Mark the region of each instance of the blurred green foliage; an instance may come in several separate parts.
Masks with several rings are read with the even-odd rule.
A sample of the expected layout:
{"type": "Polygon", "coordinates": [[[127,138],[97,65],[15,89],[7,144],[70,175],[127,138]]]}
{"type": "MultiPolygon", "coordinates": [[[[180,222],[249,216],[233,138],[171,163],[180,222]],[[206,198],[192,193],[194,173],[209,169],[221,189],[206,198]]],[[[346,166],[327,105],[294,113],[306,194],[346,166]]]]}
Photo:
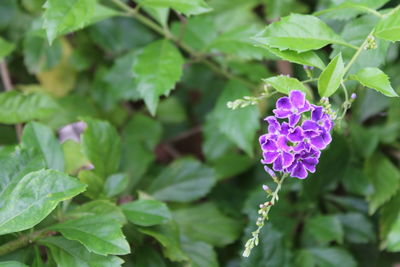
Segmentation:
{"type": "Polygon", "coordinates": [[[117,266],[154,267],[173,266],[213,267],[221,266],[262,267],[300,266],[309,267],[396,266],[400,261],[400,102],[396,96],[400,85],[399,70],[400,11],[398,0],[150,0],[1,0],[0,5],[0,52],[2,80],[0,98],[0,266],[92,266],[117,266]],[[261,166],[257,137],[266,130],[262,118],[269,115],[277,98],[293,89],[305,91],[310,101],[317,102],[321,96],[329,96],[334,110],[341,110],[348,97],[339,87],[342,83],[358,97],[335,128],[332,142],[322,156],[316,172],[303,181],[293,178],[286,179],[278,202],[260,236],[260,242],[248,259],[241,256],[245,241],[255,229],[258,206],[266,197],[261,184],[274,185],[261,166]],[[226,103],[242,98],[245,107],[230,110],[226,103]],[[245,97],[254,97],[251,106],[245,97]],[[266,86],[272,94],[264,95],[266,86]],[[301,65],[314,66],[305,70],[301,65]]]}

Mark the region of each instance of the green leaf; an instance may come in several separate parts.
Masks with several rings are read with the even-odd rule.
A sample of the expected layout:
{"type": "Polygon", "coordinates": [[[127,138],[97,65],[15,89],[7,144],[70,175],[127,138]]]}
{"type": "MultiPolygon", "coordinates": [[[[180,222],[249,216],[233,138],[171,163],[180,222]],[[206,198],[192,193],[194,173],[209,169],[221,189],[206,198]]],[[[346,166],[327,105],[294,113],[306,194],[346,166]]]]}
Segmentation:
{"type": "Polygon", "coordinates": [[[293,78],[283,75],[279,75],[281,76],[276,76],[264,79],[263,80],[266,84],[270,85],[274,88],[279,92],[288,95],[290,91],[295,90],[299,90],[307,94],[308,95],[310,95],[310,91],[301,82],[295,78],[293,78]]]}
{"type": "Polygon", "coordinates": [[[217,255],[212,246],[206,243],[202,242],[195,242],[185,238],[182,241],[182,247],[183,251],[187,254],[190,259],[191,263],[190,267],[218,267],[219,265],[217,255]]]}
{"type": "Polygon", "coordinates": [[[351,79],[359,81],[362,85],[373,89],[389,97],[398,97],[398,94],[395,92],[390,83],[388,76],[378,68],[364,68],[356,73],[355,75],[351,75],[350,77],[351,79]]]}
{"type": "Polygon", "coordinates": [[[84,170],[86,169],[79,171],[78,177],[80,181],[87,185],[86,191],[83,194],[88,197],[92,199],[94,199],[99,198],[103,190],[103,183],[104,183],[103,179],[91,170],[84,170]]]}
{"type": "Polygon", "coordinates": [[[181,123],[187,120],[187,116],[185,108],[179,100],[175,97],[171,96],[161,101],[158,107],[158,111],[157,118],[160,122],[164,123],[175,124],[181,123]]]}
{"type": "Polygon", "coordinates": [[[156,199],[167,201],[186,202],[196,200],[206,195],[214,185],[216,181],[216,175],[214,170],[204,165],[197,160],[190,158],[185,158],[174,161],[171,165],[164,169],[152,183],[148,190],[156,199]]]}
{"type": "Polygon", "coordinates": [[[73,211],[68,212],[68,216],[71,216],[71,218],[78,218],[84,216],[92,215],[103,216],[110,216],[120,224],[124,224],[127,222],[124,215],[119,207],[114,204],[108,200],[94,200],[96,201],[91,201],[77,207],[73,211]]]}
{"type": "Polygon", "coordinates": [[[262,48],[254,46],[253,42],[251,39],[252,36],[258,32],[260,28],[255,25],[245,25],[233,29],[224,33],[220,35],[216,38],[207,46],[207,50],[225,53],[232,57],[236,57],[247,60],[254,59],[262,60],[264,54],[265,54],[262,48]]]}
{"type": "Polygon", "coordinates": [[[342,266],[343,267],[356,267],[357,265],[356,261],[355,260],[349,252],[341,248],[330,247],[328,248],[315,248],[307,249],[314,257],[315,261],[317,264],[317,266],[326,267],[342,266]]]}
{"type": "Polygon", "coordinates": [[[377,9],[390,0],[381,0],[377,1],[371,0],[351,0],[349,1],[345,1],[341,3],[337,1],[333,2],[333,0],[330,8],[318,11],[313,14],[316,16],[325,15],[324,18],[334,19],[341,20],[347,20],[355,17],[361,14],[369,13],[371,9],[377,9]]]}
{"type": "MultiPolygon", "coordinates": [[[[166,27],[168,22],[169,12],[170,14],[170,10],[169,8],[161,7],[152,7],[146,6],[142,8],[152,17],[157,21],[164,27],[166,27]]],[[[147,0],[137,0],[136,2],[140,5],[147,0]]]]}
{"type": "Polygon", "coordinates": [[[309,8],[305,3],[299,2],[295,0],[283,0],[279,1],[271,0],[264,0],[263,2],[265,3],[268,8],[266,13],[268,20],[272,21],[281,17],[289,15],[292,13],[307,13],[309,8]]]}
{"type": "Polygon", "coordinates": [[[62,143],[62,147],[64,155],[65,161],[65,172],[71,175],[76,175],[81,168],[89,165],[91,163],[90,162],[83,153],[82,150],[81,143],[76,142],[70,139],[62,143]]]}
{"type": "Polygon", "coordinates": [[[0,191],[0,222],[0,235],[24,230],[33,227],[45,218],[57,205],[61,201],[72,198],[85,190],[85,185],[81,183],[76,179],[65,174],[54,170],[41,170],[28,173],[25,175],[18,175],[10,178],[6,176],[6,179],[10,179],[8,185],[0,191]]]}
{"type": "Polygon", "coordinates": [[[126,188],[129,182],[129,178],[126,174],[122,173],[117,173],[119,174],[114,174],[109,176],[105,182],[103,190],[105,195],[108,197],[113,197],[123,192],[126,188]]]}
{"type": "Polygon", "coordinates": [[[157,250],[151,246],[147,245],[143,245],[136,248],[135,249],[135,253],[133,253],[133,266],[138,267],[167,267],[167,266],[163,258],[157,250]]]}
{"type": "Polygon", "coordinates": [[[7,56],[14,50],[15,46],[15,45],[7,41],[0,37],[0,60],[4,60],[2,59],[7,56]]]}
{"type": "Polygon", "coordinates": [[[218,124],[219,130],[238,146],[245,151],[248,155],[253,155],[253,144],[256,137],[256,131],[260,128],[259,119],[259,109],[255,106],[250,106],[243,108],[232,110],[227,107],[227,103],[243,97],[251,95],[250,91],[240,83],[232,79],[224,88],[216,103],[213,113],[218,124]]]}
{"type": "MultiPolygon", "coordinates": [[[[341,36],[349,43],[355,46],[361,46],[364,41],[377,23],[379,19],[374,16],[370,16],[362,16],[358,18],[353,19],[346,24],[341,32],[341,36]]],[[[349,71],[350,74],[353,74],[362,69],[366,67],[378,67],[386,62],[386,57],[390,43],[384,40],[376,39],[376,43],[378,47],[374,49],[365,50],[361,51],[361,55],[354,61],[349,71]]],[[[330,56],[332,58],[341,52],[344,62],[347,63],[350,61],[354,54],[354,49],[349,47],[343,47],[335,44],[332,46],[333,50],[330,56]]]]}
{"type": "Polygon", "coordinates": [[[46,246],[46,247],[50,248],[51,255],[57,264],[58,267],[69,267],[73,266],[96,267],[117,267],[121,266],[124,261],[120,258],[115,256],[105,256],[99,255],[89,252],[86,248],[75,241],[71,241],[63,238],[64,237],[50,237],[39,240],[39,243],[46,246]]]}
{"type": "MultiPolygon", "coordinates": [[[[89,32],[89,36],[93,41],[96,44],[108,53],[114,54],[122,54],[121,58],[124,58],[131,54],[135,53],[136,48],[140,48],[152,42],[157,37],[147,27],[131,17],[117,17],[115,18],[107,19],[95,24],[88,28],[89,32]],[[124,54],[121,53],[128,52],[130,53],[124,54]],[[125,33],[129,31],[129,35],[125,33]]],[[[132,77],[132,61],[130,66],[120,70],[128,77],[132,77]]],[[[113,80],[117,83],[128,83],[128,81],[123,81],[116,79],[113,80]]]]}
{"type": "Polygon", "coordinates": [[[130,175],[130,180],[128,188],[134,186],[143,176],[155,158],[154,152],[153,152],[156,146],[160,141],[162,133],[162,127],[160,122],[137,112],[126,125],[123,131],[122,146],[122,169],[130,175]]]}
{"type": "Polygon", "coordinates": [[[282,50],[290,49],[298,52],[302,52],[319,49],[329,44],[333,44],[334,43],[344,45],[348,45],[346,42],[322,21],[316,17],[309,15],[291,14],[291,15],[281,18],[281,20],[268,25],[266,29],[255,36],[254,38],[257,42],[282,50]]]}
{"type": "MultiPolygon", "coordinates": [[[[398,218],[400,214],[400,192],[398,192],[392,199],[383,205],[381,211],[379,221],[379,226],[380,236],[382,240],[385,241],[385,240],[392,227],[397,220],[398,222],[398,218]]],[[[385,246],[385,242],[384,242],[383,242],[383,246],[385,246]]]]}
{"type": "Polygon", "coordinates": [[[324,63],[321,59],[314,51],[310,51],[299,53],[295,51],[291,50],[287,50],[281,51],[280,49],[269,46],[258,42],[258,40],[255,40],[255,45],[261,47],[265,49],[269,52],[273,54],[278,57],[291,62],[303,65],[311,66],[316,67],[322,70],[322,69],[326,68],[324,63]]]}
{"type": "Polygon", "coordinates": [[[398,191],[400,183],[400,173],[398,169],[383,155],[379,153],[376,153],[366,161],[365,166],[365,173],[372,183],[374,188],[374,192],[368,196],[369,206],[369,211],[372,215],[380,206],[386,202],[398,191]]]}
{"type": "Polygon", "coordinates": [[[179,229],[175,222],[170,222],[172,223],[143,228],[138,228],[139,231],[154,238],[163,246],[163,250],[164,256],[168,258],[172,261],[185,261],[189,259],[186,254],[182,249],[180,242],[179,233],[179,229]]]}
{"type": "Polygon", "coordinates": [[[56,37],[61,33],[70,31],[76,29],[82,28],[86,25],[90,23],[94,15],[96,6],[96,0],[66,0],[62,1],[58,0],[48,0],[43,7],[45,7],[43,27],[46,30],[49,43],[51,44],[56,37]]]}
{"type": "Polygon", "coordinates": [[[148,199],[138,200],[133,202],[127,203],[122,206],[122,210],[129,221],[134,224],[142,226],[149,226],[166,223],[172,219],[171,214],[166,204],[160,201],[148,199]]]}
{"type": "Polygon", "coordinates": [[[56,138],[53,132],[50,128],[45,125],[35,122],[31,122],[24,127],[22,137],[22,148],[34,148],[38,150],[46,161],[47,167],[55,170],[62,171],[64,170],[64,155],[61,146],[59,142],[56,138]]]}
{"type": "Polygon", "coordinates": [[[232,177],[240,174],[247,170],[254,165],[254,160],[246,155],[238,154],[234,152],[229,152],[222,156],[217,159],[212,161],[212,165],[215,169],[217,176],[217,180],[220,180],[232,177]]]}
{"type": "Polygon", "coordinates": [[[400,216],[399,216],[392,226],[385,240],[385,244],[387,248],[388,251],[392,252],[396,252],[400,251],[400,216]]]}
{"type": "Polygon", "coordinates": [[[396,11],[380,20],[378,24],[376,25],[374,33],[375,36],[382,39],[387,40],[394,42],[396,41],[400,41],[400,9],[397,9],[396,11]]]}
{"type": "Polygon", "coordinates": [[[310,252],[305,249],[304,249],[297,251],[294,258],[294,266],[298,267],[302,267],[306,266],[309,267],[315,267],[314,257],[310,252]]]}
{"type": "Polygon", "coordinates": [[[141,3],[144,6],[154,8],[171,8],[183,13],[187,15],[196,15],[211,11],[212,10],[207,4],[204,0],[188,0],[190,1],[184,0],[142,0],[141,3]]]}
{"type": "Polygon", "coordinates": [[[342,226],[340,220],[335,216],[324,215],[321,215],[310,218],[306,223],[306,228],[309,233],[319,242],[325,244],[330,243],[328,242],[335,241],[339,243],[339,244],[343,243],[343,238],[344,234],[342,226]]]}
{"type": "Polygon", "coordinates": [[[377,147],[379,143],[379,139],[376,133],[375,133],[370,129],[362,126],[358,124],[351,124],[349,128],[350,128],[350,134],[354,148],[356,148],[357,152],[361,155],[366,158],[370,157],[373,154],[377,147]]]}
{"type": "Polygon", "coordinates": [[[46,95],[37,93],[25,94],[14,90],[8,92],[0,93],[0,123],[9,124],[14,124],[23,122],[27,122],[36,119],[43,119],[48,117],[57,111],[59,107],[54,100],[50,97],[46,95]]]}
{"type": "Polygon", "coordinates": [[[206,121],[203,127],[203,131],[204,139],[203,143],[202,148],[203,153],[208,161],[212,161],[216,160],[234,148],[234,144],[229,140],[225,136],[218,128],[218,122],[214,118],[213,113],[207,115],[206,121]]]}
{"type": "Polygon", "coordinates": [[[117,171],[120,163],[121,147],[120,138],[114,126],[112,126],[109,122],[93,119],[85,119],[87,126],[82,136],[82,146],[85,154],[95,167],[93,171],[103,179],[117,171]]]}
{"type": "Polygon", "coordinates": [[[371,222],[365,215],[358,213],[348,213],[344,214],[337,215],[343,227],[345,234],[345,239],[353,243],[367,243],[375,240],[375,235],[374,228],[371,222]]]}
{"type": "Polygon", "coordinates": [[[167,96],[174,87],[176,82],[179,81],[182,74],[182,69],[184,60],[178,49],[168,40],[164,39],[152,43],[146,46],[136,60],[133,66],[133,72],[136,79],[136,84],[138,92],[144,100],[150,112],[153,116],[155,115],[157,106],[159,101],[159,97],[163,95],[167,96]]]}
{"type": "Polygon", "coordinates": [[[218,32],[214,25],[213,19],[209,16],[197,16],[188,18],[185,23],[179,22],[173,23],[171,29],[174,35],[179,36],[181,33],[181,29],[185,29],[184,33],[182,37],[182,42],[197,51],[204,51],[213,40],[218,37],[218,32]]]}
{"type": "Polygon", "coordinates": [[[203,241],[212,245],[219,246],[224,246],[233,242],[238,238],[241,230],[241,225],[239,221],[228,217],[221,213],[214,203],[204,203],[202,204],[173,211],[173,216],[179,225],[183,234],[193,240],[203,241]]]}
{"type": "Polygon", "coordinates": [[[28,266],[22,263],[15,261],[6,261],[4,262],[0,262],[0,267],[28,267],[28,266]]]}
{"type": "Polygon", "coordinates": [[[122,225],[112,215],[101,214],[103,215],[90,215],[81,217],[77,219],[68,220],[64,222],[54,225],[48,228],[49,229],[61,232],[64,237],[68,239],[78,241],[86,247],[91,252],[102,255],[106,255],[110,254],[117,255],[122,255],[130,253],[129,245],[124,236],[121,229],[122,225]]]}
{"type": "Polygon", "coordinates": [[[329,97],[334,94],[339,87],[342,81],[343,77],[345,73],[345,69],[342,57],[340,53],[328,64],[328,65],[323,71],[320,76],[318,80],[318,92],[321,97],[329,97]]]}
{"type": "Polygon", "coordinates": [[[60,40],[57,40],[50,46],[46,38],[44,30],[37,30],[35,31],[31,31],[24,37],[23,45],[24,63],[27,68],[29,72],[35,74],[43,71],[48,70],[55,66],[60,62],[62,54],[62,48],[60,40]]]}

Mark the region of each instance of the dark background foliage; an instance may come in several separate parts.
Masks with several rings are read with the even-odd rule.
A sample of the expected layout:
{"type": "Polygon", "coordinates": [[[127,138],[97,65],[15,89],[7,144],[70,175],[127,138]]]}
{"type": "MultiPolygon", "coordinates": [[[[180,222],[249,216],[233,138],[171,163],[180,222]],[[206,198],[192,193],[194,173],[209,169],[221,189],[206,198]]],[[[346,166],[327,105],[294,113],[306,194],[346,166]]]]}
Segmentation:
{"type": "MultiPolygon", "coordinates": [[[[65,25],[49,35],[54,7],[61,1],[50,0],[45,14],[43,8],[44,0],[0,0],[0,56],[3,60],[0,105],[0,238],[0,266],[121,266],[155,266],[244,267],[269,266],[394,266],[400,263],[400,138],[400,103],[398,98],[389,98],[377,92],[350,82],[347,87],[358,96],[343,120],[335,126],[332,143],[322,156],[316,172],[303,181],[291,177],[285,181],[279,200],[260,236],[260,243],[249,258],[242,258],[244,243],[254,230],[258,207],[267,198],[261,184],[275,185],[261,166],[257,137],[267,130],[262,118],[269,115],[280,93],[242,109],[229,110],[226,103],[246,96],[259,96],[262,92],[261,79],[283,74],[303,80],[309,79],[302,66],[282,60],[264,48],[254,46],[252,38],[268,24],[292,13],[308,14],[341,4],[340,0],[301,1],[297,0],[210,0],[189,11],[179,5],[163,20],[166,10],[149,6],[137,7],[142,1],[75,1],[83,4],[74,15],[59,13],[56,22],[64,19],[65,25]],[[38,200],[37,210],[28,210],[25,217],[6,223],[12,215],[23,211],[22,205],[38,200]],[[10,192],[5,190],[10,179],[25,181],[31,181],[10,192]],[[88,17],[90,2],[96,6],[93,17],[88,17]],[[34,217],[42,212],[44,217],[35,221],[34,217]]],[[[319,16],[349,43],[359,46],[376,22],[375,15],[338,10],[319,16]]],[[[376,40],[378,48],[363,52],[350,70],[352,74],[364,67],[379,67],[387,73],[395,90],[400,87],[399,44],[376,40]]],[[[346,63],[355,52],[350,48],[332,44],[316,52],[325,63],[340,51],[346,63]]],[[[399,5],[398,1],[360,1],[353,1],[374,8],[388,9],[399,5]]],[[[331,97],[332,106],[339,110],[345,95],[340,91],[331,97]]],[[[315,102],[319,100],[316,81],[306,85],[315,102]]]]}

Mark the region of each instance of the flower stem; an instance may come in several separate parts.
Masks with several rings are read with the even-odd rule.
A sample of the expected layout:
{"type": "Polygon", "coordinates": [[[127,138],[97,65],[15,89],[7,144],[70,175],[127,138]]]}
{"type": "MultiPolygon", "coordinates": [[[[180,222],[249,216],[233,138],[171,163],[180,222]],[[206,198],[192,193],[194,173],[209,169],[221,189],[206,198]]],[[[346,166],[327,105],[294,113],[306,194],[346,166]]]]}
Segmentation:
{"type": "Polygon", "coordinates": [[[367,36],[361,45],[357,50],[349,62],[346,66],[344,70],[344,74],[345,74],[349,71],[351,67],[360,55],[363,50],[364,50],[365,46],[366,45],[368,41],[368,37],[372,35],[374,31],[374,28],[367,36]]]}
{"type": "Polygon", "coordinates": [[[271,199],[263,204],[260,205],[260,208],[258,212],[260,216],[257,220],[256,224],[258,227],[255,231],[251,232],[253,237],[246,242],[245,247],[243,254],[244,257],[249,257],[253,248],[258,245],[259,241],[259,234],[261,230],[265,224],[265,221],[269,219],[268,215],[271,209],[279,199],[278,195],[281,189],[282,184],[287,176],[289,175],[286,173],[280,178],[282,179],[274,179],[274,181],[277,185],[274,191],[270,193],[271,199]]]}
{"type": "Polygon", "coordinates": [[[206,65],[212,70],[222,76],[228,79],[234,79],[240,82],[248,87],[252,89],[257,89],[258,85],[244,78],[235,75],[225,70],[219,65],[208,59],[207,59],[205,55],[192,49],[192,48],[181,42],[180,38],[173,35],[169,30],[165,29],[150,19],[140,13],[135,9],[126,4],[120,0],[110,0],[117,6],[124,11],[126,11],[126,15],[130,16],[136,19],[140,22],[166,38],[171,40],[179,47],[184,51],[200,61],[206,65]]]}
{"type": "Polygon", "coordinates": [[[52,232],[41,230],[25,235],[22,236],[17,239],[11,241],[0,246],[0,256],[7,254],[16,250],[24,247],[30,244],[43,237],[47,236],[47,235],[52,232]]]}

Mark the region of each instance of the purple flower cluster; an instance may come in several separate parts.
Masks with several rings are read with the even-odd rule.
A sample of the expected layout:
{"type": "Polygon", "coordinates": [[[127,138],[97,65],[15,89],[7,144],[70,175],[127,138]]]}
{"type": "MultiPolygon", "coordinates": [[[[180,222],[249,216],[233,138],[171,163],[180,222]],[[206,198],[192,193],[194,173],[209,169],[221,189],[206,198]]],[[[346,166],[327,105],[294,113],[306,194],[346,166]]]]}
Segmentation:
{"type": "Polygon", "coordinates": [[[273,170],[288,173],[293,177],[302,179],[306,178],[309,172],[314,173],[321,153],[320,151],[326,148],[332,139],[330,134],[333,124],[331,117],[324,111],[323,107],[311,104],[305,99],[305,93],[295,90],[290,92],[289,97],[283,97],[277,100],[276,107],[273,111],[275,115],[265,118],[268,124],[268,133],[260,136],[259,140],[263,153],[263,159],[260,161],[264,164],[272,164],[273,170]],[[281,119],[287,119],[287,121],[280,122],[281,119]],[[310,112],[310,115],[306,118],[310,112]]]}

